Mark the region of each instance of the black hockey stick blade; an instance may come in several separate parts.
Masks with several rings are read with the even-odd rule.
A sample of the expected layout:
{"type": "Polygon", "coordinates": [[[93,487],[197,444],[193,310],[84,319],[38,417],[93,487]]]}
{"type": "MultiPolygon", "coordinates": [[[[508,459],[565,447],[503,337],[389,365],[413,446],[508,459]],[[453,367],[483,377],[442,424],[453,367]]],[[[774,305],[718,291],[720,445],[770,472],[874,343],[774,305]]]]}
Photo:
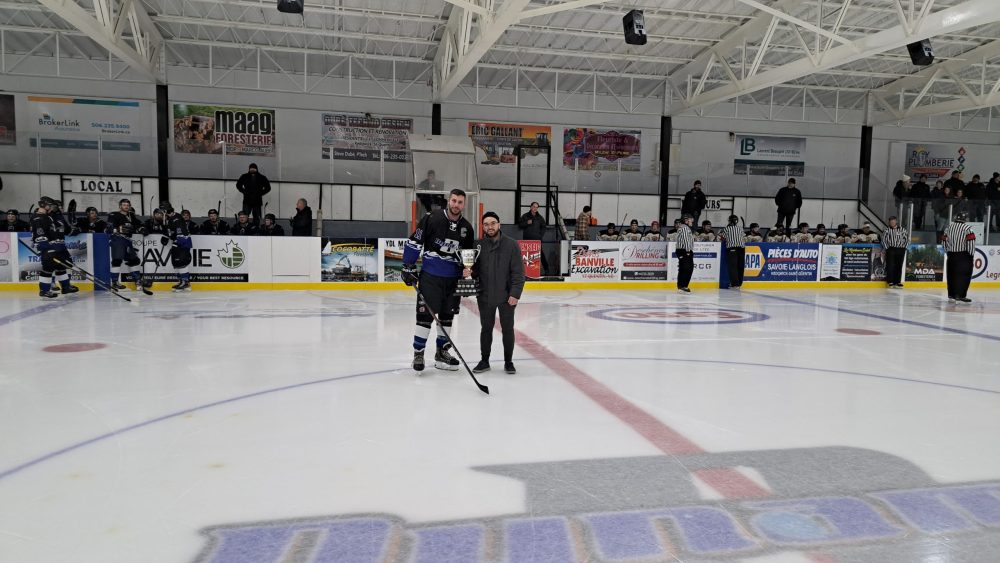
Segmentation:
{"type": "Polygon", "coordinates": [[[467,363],[447,330],[443,327],[437,314],[426,302],[419,288],[419,284],[413,286],[418,296],[427,308],[433,318],[438,325],[452,347],[455,351],[470,377],[481,392],[489,395],[489,387],[480,383],[467,363]]]}

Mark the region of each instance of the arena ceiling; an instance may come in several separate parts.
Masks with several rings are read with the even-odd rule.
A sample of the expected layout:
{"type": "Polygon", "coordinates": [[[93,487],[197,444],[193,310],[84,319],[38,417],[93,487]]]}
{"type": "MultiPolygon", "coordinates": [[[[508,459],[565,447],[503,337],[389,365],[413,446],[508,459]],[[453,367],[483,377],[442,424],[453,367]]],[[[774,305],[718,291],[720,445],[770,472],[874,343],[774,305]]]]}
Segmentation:
{"type": "Polygon", "coordinates": [[[583,109],[566,105],[587,94],[614,96],[625,113],[686,114],[736,99],[763,114],[798,103],[831,113],[870,108],[873,122],[890,122],[948,113],[980,111],[1000,103],[1000,14],[996,0],[641,0],[622,2],[587,0],[307,0],[304,16],[279,13],[271,0],[0,0],[0,73],[226,86],[226,77],[242,71],[286,77],[287,87],[264,86],[268,89],[330,94],[321,84],[352,79],[377,84],[386,98],[485,103],[493,91],[532,91],[552,109],[583,109]],[[644,10],[649,43],[640,47],[625,44],[622,32],[622,16],[632,8],[644,10]],[[910,61],[905,44],[931,37],[937,59],[930,67],[916,67],[910,61]]]}

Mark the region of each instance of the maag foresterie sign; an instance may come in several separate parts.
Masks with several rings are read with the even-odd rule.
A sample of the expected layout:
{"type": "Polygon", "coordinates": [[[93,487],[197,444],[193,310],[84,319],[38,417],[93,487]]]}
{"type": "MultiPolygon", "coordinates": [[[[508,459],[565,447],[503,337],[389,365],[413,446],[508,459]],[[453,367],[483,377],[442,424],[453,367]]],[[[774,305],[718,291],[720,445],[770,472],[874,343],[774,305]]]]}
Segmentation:
{"type": "MultiPolygon", "coordinates": [[[[248,282],[250,269],[249,236],[224,236],[196,235],[191,237],[193,246],[191,250],[192,261],[189,267],[192,282],[248,282]]],[[[175,281],[178,275],[172,264],[170,250],[172,243],[165,247],[161,243],[161,237],[157,235],[144,236],[142,255],[144,276],[151,281],[175,281]]]]}
{"type": "Polygon", "coordinates": [[[82,194],[108,194],[112,195],[133,193],[132,186],[133,182],[141,182],[136,178],[89,177],[64,177],[64,179],[69,181],[70,192],[82,194]]]}

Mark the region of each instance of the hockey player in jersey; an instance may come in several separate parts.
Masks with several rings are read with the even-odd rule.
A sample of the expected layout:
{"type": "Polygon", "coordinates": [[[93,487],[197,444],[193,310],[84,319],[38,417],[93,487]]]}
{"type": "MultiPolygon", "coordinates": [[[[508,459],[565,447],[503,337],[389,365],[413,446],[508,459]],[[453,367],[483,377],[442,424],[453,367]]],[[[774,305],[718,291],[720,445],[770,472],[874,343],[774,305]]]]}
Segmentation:
{"type": "Polygon", "coordinates": [[[87,207],[85,216],[77,219],[77,227],[81,233],[102,233],[106,231],[107,225],[105,221],[100,219],[98,215],[98,211],[96,207],[87,207]]]}
{"type": "Polygon", "coordinates": [[[238,214],[238,219],[236,224],[230,229],[229,234],[233,235],[250,236],[256,236],[258,232],[257,226],[251,222],[248,213],[244,211],[240,211],[238,214]]]}
{"type": "Polygon", "coordinates": [[[165,235],[167,232],[167,227],[164,214],[164,210],[162,208],[158,208],[153,211],[152,217],[146,221],[144,226],[145,234],[150,235],[165,235]]]}
{"type": "Polygon", "coordinates": [[[638,241],[642,240],[644,233],[640,230],[638,220],[633,219],[630,224],[629,229],[623,232],[621,236],[621,240],[626,241],[638,241]]]}
{"type": "Polygon", "coordinates": [[[134,283],[137,291],[141,290],[145,293],[152,294],[142,283],[141,260],[132,239],[133,235],[142,232],[143,228],[139,219],[135,214],[128,199],[121,199],[119,203],[119,209],[109,214],[107,229],[111,254],[111,270],[112,276],[111,285],[113,289],[118,290],[126,289],[121,282],[121,274],[127,271],[134,283]]]}
{"type": "Polygon", "coordinates": [[[453,317],[458,310],[458,297],[454,295],[458,279],[472,274],[464,268],[458,250],[474,248],[475,234],[472,225],[462,215],[466,201],[466,194],[463,190],[455,189],[450,192],[446,208],[425,215],[405,245],[403,258],[402,279],[409,286],[417,285],[419,292],[416,315],[416,328],[413,343],[414,353],[412,367],[418,373],[425,368],[424,353],[433,320],[432,311],[440,320],[436,341],[435,368],[454,371],[459,369],[459,360],[453,357],[448,350],[450,345],[444,331],[452,326],[453,317]],[[418,273],[415,264],[422,255],[422,268],[418,273]]]}
{"type": "Polygon", "coordinates": [[[161,244],[165,247],[171,243],[170,257],[172,265],[178,274],[178,283],[171,287],[174,292],[191,291],[189,267],[192,261],[192,255],[191,250],[193,246],[186,222],[181,215],[177,213],[169,202],[161,202],[161,206],[164,210],[166,215],[166,234],[161,240],[161,244]]]}
{"type": "Polygon", "coordinates": [[[52,289],[53,276],[58,281],[63,294],[77,293],[79,289],[71,284],[67,269],[73,262],[65,242],[65,236],[73,233],[59,210],[58,202],[48,197],[42,197],[39,202],[37,211],[31,222],[31,231],[35,249],[41,260],[42,269],[39,275],[39,296],[47,298],[54,298],[58,296],[52,289]]]}

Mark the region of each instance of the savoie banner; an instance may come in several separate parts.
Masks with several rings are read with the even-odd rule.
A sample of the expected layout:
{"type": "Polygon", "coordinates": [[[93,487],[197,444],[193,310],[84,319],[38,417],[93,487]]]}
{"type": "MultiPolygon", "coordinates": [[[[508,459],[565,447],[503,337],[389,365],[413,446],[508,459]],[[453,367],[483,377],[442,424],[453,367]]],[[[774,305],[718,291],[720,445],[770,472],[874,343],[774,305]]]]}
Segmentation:
{"type": "Polygon", "coordinates": [[[321,282],[367,282],[379,280],[378,258],[377,254],[378,244],[376,240],[355,239],[323,239],[321,259],[321,282]]]}
{"type": "MultiPolygon", "coordinates": [[[[26,282],[37,282],[41,268],[41,260],[37,255],[13,238],[10,243],[17,244],[17,250],[10,248],[12,258],[16,251],[18,267],[17,281],[26,282]]],[[[84,270],[94,272],[92,265],[92,237],[88,233],[66,237],[66,246],[75,265],[84,270]]],[[[88,281],[82,273],[68,269],[71,281],[88,281]]],[[[16,233],[22,241],[30,247],[33,247],[31,233],[16,233]]]]}
{"type": "Polygon", "coordinates": [[[749,135],[737,135],[736,154],[734,161],[734,173],[739,175],[798,176],[804,175],[806,148],[806,137],[780,137],[749,135]]]}
{"type": "Polygon", "coordinates": [[[641,167],[640,147],[641,143],[641,132],[637,130],[613,130],[578,127],[564,129],[563,140],[563,164],[565,168],[587,171],[617,171],[620,165],[622,172],[639,172],[641,167]]]}
{"type": "Polygon", "coordinates": [[[384,152],[386,162],[406,162],[409,158],[407,134],[413,131],[413,119],[409,118],[386,116],[372,116],[368,114],[333,113],[322,113],[321,121],[322,159],[329,159],[332,151],[334,160],[378,161],[384,152]]]}
{"type": "Polygon", "coordinates": [[[817,281],[820,259],[820,244],[772,243],[759,243],[746,245],[745,266],[745,281],[775,281],[788,282],[817,281]]]}
{"type": "Polygon", "coordinates": [[[99,140],[102,150],[137,151],[141,149],[140,138],[144,129],[141,120],[145,117],[141,109],[143,103],[139,101],[32,95],[27,96],[29,119],[38,135],[29,137],[30,147],[36,147],[40,139],[42,149],[70,149],[97,150],[99,140]]]}
{"type": "Polygon", "coordinates": [[[574,281],[620,281],[621,265],[620,243],[616,242],[586,241],[572,241],[570,263],[570,279],[574,281]]]}
{"type": "Polygon", "coordinates": [[[181,153],[206,154],[223,154],[223,145],[227,155],[263,156],[267,157],[275,155],[275,146],[276,126],[274,109],[219,106],[196,104],[173,104],[173,121],[174,151],[181,153]]]}
{"type": "MultiPolygon", "coordinates": [[[[188,266],[192,282],[249,282],[250,260],[255,259],[270,260],[270,256],[256,258],[249,252],[248,236],[225,236],[193,235],[192,240],[192,263],[188,266]]],[[[170,258],[169,247],[162,246],[160,235],[150,235],[145,237],[133,236],[133,245],[141,249],[144,275],[148,281],[176,281],[177,275],[170,258]]]]}

